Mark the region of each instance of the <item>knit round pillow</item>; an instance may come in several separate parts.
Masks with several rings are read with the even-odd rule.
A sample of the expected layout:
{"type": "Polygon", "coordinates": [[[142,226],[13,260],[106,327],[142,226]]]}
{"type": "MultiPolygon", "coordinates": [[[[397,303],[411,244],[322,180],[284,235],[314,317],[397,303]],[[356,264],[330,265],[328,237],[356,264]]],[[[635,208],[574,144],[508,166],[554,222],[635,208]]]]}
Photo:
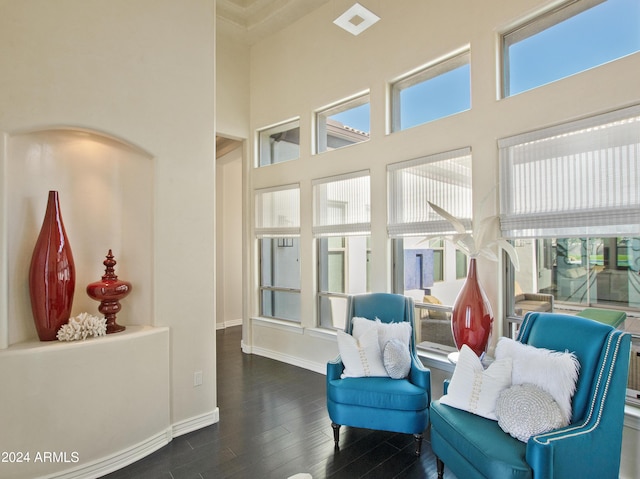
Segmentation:
{"type": "Polygon", "coordinates": [[[532,436],[553,430],[568,425],[562,417],[560,407],[550,394],[530,383],[523,384],[514,385],[503,391],[499,396],[496,403],[496,416],[501,429],[520,441],[525,442],[532,436]]]}
{"type": "Polygon", "coordinates": [[[388,340],[385,344],[383,354],[383,361],[385,369],[391,378],[396,379],[401,379],[407,377],[411,366],[411,359],[408,346],[401,340],[396,338],[388,340]]]}

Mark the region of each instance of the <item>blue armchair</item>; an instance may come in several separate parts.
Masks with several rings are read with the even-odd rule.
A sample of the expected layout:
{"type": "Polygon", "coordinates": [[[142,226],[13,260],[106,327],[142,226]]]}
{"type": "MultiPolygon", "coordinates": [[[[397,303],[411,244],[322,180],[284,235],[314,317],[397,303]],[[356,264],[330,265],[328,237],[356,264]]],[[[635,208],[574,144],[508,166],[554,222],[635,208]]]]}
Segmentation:
{"type": "Polygon", "coordinates": [[[579,317],[553,313],[527,313],[517,338],[522,343],[553,350],[574,352],[580,363],[580,373],[573,398],[571,423],[566,427],[532,437],[525,444],[502,431],[497,422],[433,401],[431,408],[431,439],[433,450],[437,457],[438,478],[443,478],[444,464],[460,479],[487,478],[493,479],[508,478],[579,478],[586,477],[617,478],[619,472],[626,387],[630,352],[630,336],[605,324],[579,317]]]}
{"type": "MultiPolygon", "coordinates": [[[[384,377],[341,378],[344,367],[340,357],[327,364],[327,407],[332,424],[336,449],[339,449],[339,433],[341,425],[410,434],[414,434],[416,455],[420,454],[423,434],[429,423],[430,387],[430,371],[424,367],[417,357],[415,350],[415,334],[412,333],[410,343],[411,369],[407,379],[395,379],[384,377]]],[[[362,317],[373,321],[377,318],[386,323],[406,321],[410,323],[414,332],[414,307],[412,299],[401,295],[385,293],[372,293],[352,296],[348,297],[346,332],[350,334],[352,330],[352,317],[362,317]]]]}

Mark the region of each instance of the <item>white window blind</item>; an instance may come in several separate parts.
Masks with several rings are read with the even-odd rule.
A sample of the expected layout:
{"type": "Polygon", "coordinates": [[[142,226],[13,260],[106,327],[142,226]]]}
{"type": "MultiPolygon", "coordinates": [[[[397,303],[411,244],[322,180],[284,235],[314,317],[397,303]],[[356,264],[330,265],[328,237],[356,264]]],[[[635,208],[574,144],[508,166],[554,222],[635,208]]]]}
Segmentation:
{"type": "Polygon", "coordinates": [[[472,227],[472,181],[471,148],[465,148],[416,159],[388,165],[388,233],[390,237],[397,237],[417,235],[437,235],[455,233],[451,224],[435,212],[427,203],[430,202],[442,208],[462,221],[470,232],[472,227]]]}
{"type": "Polygon", "coordinates": [[[300,190],[298,184],[291,185],[255,190],[255,232],[258,237],[270,237],[299,235],[300,231],[300,190]]]}
{"type": "Polygon", "coordinates": [[[509,138],[499,141],[501,168],[501,228],[505,237],[617,236],[640,233],[640,105],[629,108],[509,138]]]}
{"type": "Polygon", "coordinates": [[[313,185],[314,209],[313,230],[314,236],[341,236],[370,234],[370,183],[369,170],[338,176],[314,180],[313,185]]]}

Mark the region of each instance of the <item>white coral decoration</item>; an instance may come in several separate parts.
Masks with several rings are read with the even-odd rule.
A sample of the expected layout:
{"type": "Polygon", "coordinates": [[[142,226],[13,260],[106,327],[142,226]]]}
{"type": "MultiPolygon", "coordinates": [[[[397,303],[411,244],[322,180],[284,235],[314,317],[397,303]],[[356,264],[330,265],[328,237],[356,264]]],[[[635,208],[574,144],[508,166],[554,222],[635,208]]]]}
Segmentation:
{"type": "Polygon", "coordinates": [[[83,340],[91,336],[102,336],[106,334],[106,318],[101,318],[88,314],[90,313],[82,312],[78,316],[70,318],[68,323],[62,326],[57,333],[57,339],[61,341],[66,341],[83,340]]]}

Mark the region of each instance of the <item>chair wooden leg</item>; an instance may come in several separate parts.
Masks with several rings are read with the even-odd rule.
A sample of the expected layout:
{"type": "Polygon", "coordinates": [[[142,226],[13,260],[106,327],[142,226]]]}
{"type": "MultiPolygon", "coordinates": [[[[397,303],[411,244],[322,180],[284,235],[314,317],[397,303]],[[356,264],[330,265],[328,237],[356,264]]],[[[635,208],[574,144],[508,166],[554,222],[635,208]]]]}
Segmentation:
{"type": "Polygon", "coordinates": [[[415,450],[415,455],[420,457],[421,451],[423,437],[423,434],[414,434],[415,450]]]}
{"type": "Polygon", "coordinates": [[[437,478],[439,479],[443,479],[444,475],[444,463],[440,458],[436,457],[437,467],[437,478]]]}
{"type": "Polygon", "coordinates": [[[335,447],[335,449],[339,449],[339,437],[340,425],[335,423],[332,423],[333,432],[335,447]]]}

